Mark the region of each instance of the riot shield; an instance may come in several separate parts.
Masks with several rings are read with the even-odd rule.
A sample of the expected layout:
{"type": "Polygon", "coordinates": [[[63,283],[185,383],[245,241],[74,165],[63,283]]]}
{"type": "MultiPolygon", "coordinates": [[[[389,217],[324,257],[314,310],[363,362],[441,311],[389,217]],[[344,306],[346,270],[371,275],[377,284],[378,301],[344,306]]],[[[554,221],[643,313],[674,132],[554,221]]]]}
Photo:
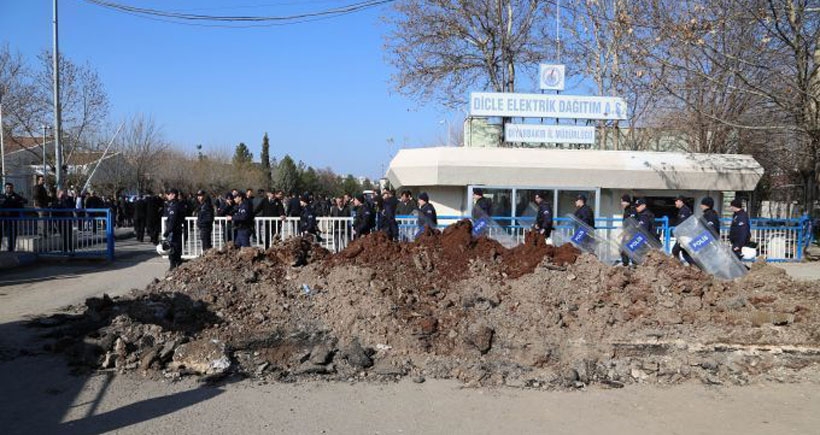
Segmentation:
{"type": "Polygon", "coordinates": [[[653,250],[659,250],[663,247],[654,234],[649,234],[635,219],[630,217],[625,220],[623,226],[623,231],[621,239],[621,249],[635,264],[640,264],[648,253],[653,250]]]}
{"type": "Polygon", "coordinates": [[[714,235],[702,218],[688,218],[674,229],[674,234],[677,240],[702,270],[719,278],[729,280],[741,277],[747,273],[747,269],[731,251],[728,245],[720,242],[719,238],[714,235]]]}
{"type": "Polygon", "coordinates": [[[615,243],[586,224],[570,213],[566,217],[569,221],[570,231],[568,232],[560,225],[553,230],[551,237],[557,246],[570,243],[582,251],[594,254],[602,263],[613,264],[619,257],[618,248],[615,243]]]}
{"type": "Polygon", "coordinates": [[[484,235],[499,242],[503,246],[508,249],[511,249],[518,244],[515,238],[489,216],[488,216],[480,210],[478,212],[479,215],[477,219],[472,219],[473,228],[472,231],[472,236],[475,238],[484,235]]]}

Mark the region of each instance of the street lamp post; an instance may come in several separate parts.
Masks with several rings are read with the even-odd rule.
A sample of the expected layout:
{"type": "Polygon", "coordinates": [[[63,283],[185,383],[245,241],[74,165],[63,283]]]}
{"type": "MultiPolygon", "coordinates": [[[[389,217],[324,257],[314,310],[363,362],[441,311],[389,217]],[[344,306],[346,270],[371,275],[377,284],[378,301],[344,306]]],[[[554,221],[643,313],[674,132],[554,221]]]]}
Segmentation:
{"type": "Polygon", "coordinates": [[[48,126],[44,124],[42,127],[43,128],[42,145],[42,162],[43,166],[42,170],[42,174],[45,180],[47,174],[46,153],[46,148],[47,132],[48,126]]]}

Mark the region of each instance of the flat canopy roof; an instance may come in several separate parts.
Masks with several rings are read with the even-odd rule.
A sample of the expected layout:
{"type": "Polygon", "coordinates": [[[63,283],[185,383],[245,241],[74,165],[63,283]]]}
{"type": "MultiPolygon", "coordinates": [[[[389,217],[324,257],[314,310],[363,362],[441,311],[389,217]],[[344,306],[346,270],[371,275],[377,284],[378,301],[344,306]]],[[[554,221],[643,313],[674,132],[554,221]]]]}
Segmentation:
{"type": "Polygon", "coordinates": [[[436,147],[400,150],[390,163],[387,176],[393,186],[454,186],[483,185],[537,187],[596,187],[618,189],[700,190],[709,191],[753,191],[765,170],[751,155],[725,154],[701,154],[662,152],[508,148],[436,147]]]}

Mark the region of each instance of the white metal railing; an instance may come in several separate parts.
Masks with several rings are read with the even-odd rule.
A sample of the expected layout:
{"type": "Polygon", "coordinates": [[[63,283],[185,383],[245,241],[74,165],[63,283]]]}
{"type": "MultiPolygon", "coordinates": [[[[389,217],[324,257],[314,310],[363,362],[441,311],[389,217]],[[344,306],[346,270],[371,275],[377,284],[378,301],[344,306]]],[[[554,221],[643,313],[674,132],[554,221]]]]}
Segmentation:
{"type": "MultiPolygon", "coordinates": [[[[798,226],[773,226],[772,221],[755,219],[752,223],[752,241],[758,243],[758,255],[762,255],[769,261],[793,261],[801,259],[803,254],[800,243],[800,230],[798,226]]],[[[298,234],[298,218],[255,217],[254,222],[254,230],[250,244],[255,247],[266,248],[276,241],[281,241],[298,234]]],[[[319,229],[320,245],[333,252],[340,252],[352,241],[352,217],[318,217],[317,221],[319,229]]],[[[183,236],[183,258],[193,258],[203,254],[195,217],[187,217],[185,224],[185,230],[183,236]]],[[[498,225],[489,227],[489,236],[501,239],[499,232],[506,233],[502,236],[507,240],[511,238],[517,243],[522,243],[532,221],[516,220],[517,225],[498,225]]],[[[231,222],[223,217],[216,217],[212,231],[212,246],[218,249],[234,239],[231,222]]],[[[419,229],[416,217],[397,217],[399,229],[399,241],[412,241],[419,229]]],[[[596,230],[608,239],[619,241],[621,232],[620,220],[599,219],[604,223],[596,230]]],[[[672,227],[659,224],[658,229],[660,239],[668,252],[675,240],[671,237],[672,227]]],[[[553,234],[562,233],[565,239],[571,235],[573,228],[557,217],[553,234]]],[[[437,228],[441,229],[463,218],[446,216],[439,219],[437,228]]],[[[721,239],[728,243],[728,226],[721,226],[721,239]]],[[[165,219],[163,218],[161,231],[165,231],[165,219]]]]}

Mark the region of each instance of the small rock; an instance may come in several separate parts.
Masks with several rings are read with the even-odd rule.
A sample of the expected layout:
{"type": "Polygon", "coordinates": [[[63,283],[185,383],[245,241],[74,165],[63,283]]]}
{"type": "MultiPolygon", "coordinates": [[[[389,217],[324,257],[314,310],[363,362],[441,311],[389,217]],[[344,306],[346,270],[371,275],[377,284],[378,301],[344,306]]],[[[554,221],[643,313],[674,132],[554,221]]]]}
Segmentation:
{"type": "Polygon", "coordinates": [[[424,383],[426,379],[422,376],[416,376],[412,378],[412,381],[415,383],[421,384],[419,383],[424,383]]]}
{"type": "Polygon", "coordinates": [[[375,374],[385,376],[403,376],[406,372],[403,368],[395,366],[388,360],[382,360],[375,364],[372,370],[375,374]]]}
{"type": "Polygon", "coordinates": [[[317,374],[328,374],[332,373],[334,369],[333,365],[322,365],[314,364],[309,361],[307,361],[301,365],[292,372],[296,375],[317,374]]]}
{"type": "Polygon", "coordinates": [[[140,370],[148,370],[151,366],[151,365],[156,359],[158,355],[159,351],[155,348],[150,350],[143,355],[140,360],[140,367],[139,365],[140,370]]]}
{"type": "Polygon", "coordinates": [[[312,350],[310,356],[310,362],[314,364],[321,365],[327,364],[331,362],[334,353],[332,349],[325,345],[319,345],[312,350]]]}
{"type": "Polygon", "coordinates": [[[223,373],[230,367],[231,363],[226,351],[226,347],[224,343],[218,340],[202,339],[183,344],[175,349],[172,365],[176,368],[184,368],[198,374],[211,375],[215,375],[223,373]]]}
{"type": "Polygon", "coordinates": [[[355,339],[344,349],[343,356],[348,362],[355,367],[366,368],[373,366],[373,361],[367,353],[362,347],[357,339],[355,339]]]}
{"type": "Polygon", "coordinates": [[[492,345],[492,341],[494,334],[494,330],[489,326],[482,324],[473,324],[468,330],[466,341],[476,347],[482,354],[486,354],[490,349],[492,345]]]}

